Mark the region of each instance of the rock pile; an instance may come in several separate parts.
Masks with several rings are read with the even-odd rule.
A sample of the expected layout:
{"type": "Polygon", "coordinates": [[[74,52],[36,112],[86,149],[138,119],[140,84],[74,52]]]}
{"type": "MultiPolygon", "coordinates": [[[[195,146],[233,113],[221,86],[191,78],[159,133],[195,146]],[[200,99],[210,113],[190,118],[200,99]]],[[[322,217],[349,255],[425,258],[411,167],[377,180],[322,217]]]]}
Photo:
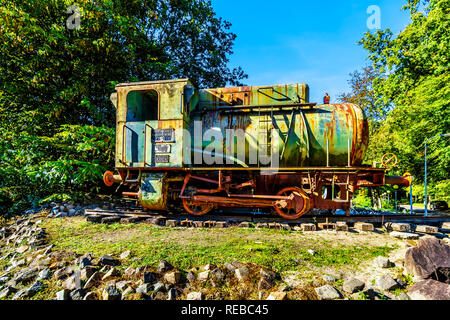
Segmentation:
{"type": "Polygon", "coordinates": [[[405,256],[405,267],[408,273],[412,274],[419,282],[409,289],[409,295],[415,299],[424,300],[450,300],[450,246],[440,240],[433,238],[426,238],[419,241],[418,246],[408,249],[405,256]]]}
{"type": "Polygon", "coordinates": [[[50,289],[55,292],[54,300],[87,300],[152,299],[162,300],[189,299],[197,300],[207,298],[209,294],[197,290],[207,284],[216,287],[226,283],[245,286],[257,277],[257,288],[275,299],[286,299],[286,293],[282,294],[272,290],[280,277],[276,272],[253,265],[246,265],[238,261],[228,262],[221,266],[210,264],[187,271],[179,270],[163,259],[157,267],[147,266],[123,268],[123,265],[132,254],[128,251],[123,252],[119,258],[112,255],[104,255],[97,257],[89,253],[83,255],[61,251],[55,251],[53,247],[47,243],[45,230],[39,227],[42,220],[29,218],[19,220],[1,230],[2,238],[2,248],[0,260],[6,261],[6,268],[0,271],[0,299],[25,299],[36,295],[45,289],[50,289]]]}
{"type": "MultiPolygon", "coordinates": [[[[266,268],[237,261],[226,262],[222,265],[209,264],[187,270],[180,270],[165,260],[161,260],[157,266],[128,267],[133,256],[132,252],[127,250],[117,255],[107,254],[97,257],[90,253],[78,254],[56,250],[46,239],[47,234],[41,226],[41,218],[29,216],[20,218],[13,223],[0,229],[0,260],[2,268],[0,272],[0,299],[26,299],[47,292],[54,292],[53,300],[124,300],[145,299],[168,300],[182,299],[195,300],[223,298],[218,292],[213,293],[207,288],[217,288],[225,285],[237,292],[236,298],[247,296],[249,290],[256,291],[259,299],[282,300],[292,298],[291,293],[303,287],[305,283],[298,272],[293,271],[280,274],[266,268]]],[[[408,249],[405,259],[405,272],[415,275],[420,282],[410,288],[407,295],[403,293],[394,297],[391,293],[399,289],[406,291],[407,285],[404,280],[392,271],[399,261],[380,256],[373,260],[372,266],[378,270],[372,279],[365,279],[356,274],[347,277],[324,275],[311,289],[312,298],[327,300],[349,298],[358,298],[362,294],[369,299],[383,299],[387,296],[398,299],[450,299],[450,247],[442,241],[430,237],[421,239],[418,246],[408,249]]],[[[59,206],[55,204],[54,218],[61,213],[69,215],[69,210],[78,210],[76,214],[82,214],[80,209],[59,206]]],[[[411,234],[406,225],[388,225],[395,232],[411,234]]],[[[302,225],[301,230],[313,231],[315,225],[302,225]]],[[[309,254],[313,257],[318,254],[310,249],[309,254]]],[[[148,223],[162,224],[162,221],[152,221],[148,223]]],[[[361,225],[361,231],[371,229],[361,225]]],[[[286,225],[279,229],[287,229],[286,225]]]]}

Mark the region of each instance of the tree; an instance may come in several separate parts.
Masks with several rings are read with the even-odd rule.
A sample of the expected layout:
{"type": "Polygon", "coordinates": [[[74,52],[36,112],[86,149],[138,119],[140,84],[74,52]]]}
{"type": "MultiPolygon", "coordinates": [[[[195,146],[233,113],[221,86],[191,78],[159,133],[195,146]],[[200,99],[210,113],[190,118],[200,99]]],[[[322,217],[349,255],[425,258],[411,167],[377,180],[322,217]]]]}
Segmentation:
{"type": "MultiPolygon", "coordinates": [[[[395,106],[388,114],[384,123],[372,138],[377,143],[371,151],[379,156],[387,152],[395,152],[399,157],[398,173],[411,172],[419,182],[424,180],[424,144],[426,139],[441,134],[450,132],[450,62],[448,52],[450,52],[450,0],[434,0],[422,1],[422,8],[418,0],[410,0],[404,8],[410,11],[412,22],[396,37],[388,30],[366,33],[361,43],[368,52],[374,68],[381,75],[373,80],[373,89],[379,101],[387,105],[391,104],[395,106]]],[[[428,152],[429,177],[434,185],[446,186],[448,195],[448,176],[450,169],[450,142],[448,138],[439,138],[430,143],[428,152]]]]}
{"type": "Polygon", "coordinates": [[[381,74],[371,66],[365,66],[359,71],[357,70],[350,74],[350,79],[348,82],[351,88],[351,92],[347,93],[343,93],[339,95],[338,100],[344,103],[353,103],[362,107],[368,119],[369,125],[369,133],[372,137],[385,120],[388,112],[392,107],[384,104],[373,88],[373,83],[381,74]]]}
{"type": "Polygon", "coordinates": [[[229,69],[228,63],[236,35],[229,31],[230,24],[216,16],[209,0],[79,0],[74,3],[68,0],[0,0],[0,131],[0,207],[10,211],[12,204],[18,209],[55,193],[70,194],[98,191],[102,169],[113,166],[115,110],[108,98],[118,82],[155,80],[188,77],[200,87],[219,87],[228,84],[239,85],[246,76],[241,68],[229,69]]]}
{"type": "Polygon", "coordinates": [[[66,23],[71,17],[66,11],[72,1],[50,0],[0,0],[0,84],[1,96],[0,104],[8,114],[8,121],[26,128],[46,131],[60,124],[85,124],[113,126],[115,119],[114,110],[108,98],[117,82],[155,80],[189,76],[198,86],[223,86],[228,83],[240,85],[240,80],[246,77],[241,68],[231,70],[227,67],[228,57],[232,52],[232,46],[236,35],[228,31],[230,24],[215,16],[210,3],[203,0],[103,0],[99,1],[83,0],[77,1],[76,5],[80,12],[80,29],[67,29],[66,23]]]}

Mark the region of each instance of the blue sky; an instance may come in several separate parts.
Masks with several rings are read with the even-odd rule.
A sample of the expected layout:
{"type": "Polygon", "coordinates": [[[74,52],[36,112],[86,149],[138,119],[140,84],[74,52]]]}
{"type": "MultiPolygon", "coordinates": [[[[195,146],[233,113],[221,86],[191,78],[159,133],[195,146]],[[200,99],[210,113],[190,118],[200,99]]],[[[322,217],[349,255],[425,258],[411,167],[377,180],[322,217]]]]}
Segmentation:
{"type": "Polygon", "coordinates": [[[330,94],[331,102],[335,102],[339,93],[349,92],[349,73],[368,64],[367,52],[357,43],[368,29],[367,20],[371,14],[366,13],[368,6],[377,5],[381,10],[381,29],[389,28],[397,35],[410,21],[408,12],[400,10],[407,0],[325,0],[311,1],[299,0],[261,1],[212,0],[213,7],[217,15],[232,23],[231,31],[237,34],[234,49],[234,53],[231,57],[230,66],[242,66],[249,77],[244,83],[248,85],[265,85],[291,83],[307,83],[310,87],[310,101],[321,103],[325,92],[330,94]]]}

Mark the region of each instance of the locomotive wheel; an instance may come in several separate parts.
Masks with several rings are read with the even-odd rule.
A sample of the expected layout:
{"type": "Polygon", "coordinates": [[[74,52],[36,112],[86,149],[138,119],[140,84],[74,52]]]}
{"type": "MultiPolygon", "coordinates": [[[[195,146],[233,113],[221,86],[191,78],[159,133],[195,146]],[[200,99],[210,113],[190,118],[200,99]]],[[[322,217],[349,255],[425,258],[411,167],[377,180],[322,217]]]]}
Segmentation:
{"type": "Polygon", "coordinates": [[[205,202],[196,202],[190,199],[183,199],[182,202],[183,202],[183,206],[188,213],[195,216],[201,216],[205,215],[211,211],[214,207],[213,205],[205,202]]]}
{"type": "Polygon", "coordinates": [[[295,187],[290,187],[282,190],[276,195],[281,196],[293,196],[294,199],[292,201],[288,201],[287,206],[283,208],[280,206],[275,206],[275,209],[279,216],[289,220],[294,220],[299,218],[305,214],[310,208],[310,199],[302,189],[295,187]]]}

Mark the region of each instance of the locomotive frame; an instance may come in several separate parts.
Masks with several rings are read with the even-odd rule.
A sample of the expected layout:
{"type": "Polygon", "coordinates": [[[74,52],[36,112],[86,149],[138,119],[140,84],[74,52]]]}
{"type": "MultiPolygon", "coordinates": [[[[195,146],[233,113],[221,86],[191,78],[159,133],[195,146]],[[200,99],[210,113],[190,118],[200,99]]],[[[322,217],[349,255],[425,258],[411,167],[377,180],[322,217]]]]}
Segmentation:
{"type": "MultiPolygon", "coordinates": [[[[309,87],[303,84],[259,87],[240,87],[197,90],[188,79],[119,84],[111,98],[117,110],[116,135],[116,175],[109,171],[104,174],[104,183],[110,187],[115,183],[129,186],[131,190],[122,194],[135,197],[144,208],[154,210],[167,210],[180,207],[181,202],[186,211],[193,215],[204,215],[219,207],[266,208],[286,219],[297,219],[313,209],[343,209],[349,214],[352,196],[357,189],[363,187],[376,187],[388,184],[410,185],[407,178],[386,176],[386,169],[360,165],[368,143],[367,125],[363,111],[356,115],[355,106],[343,105],[317,106],[309,101],[309,87]],[[186,136],[186,130],[192,130],[192,119],[199,118],[209,127],[217,126],[218,114],[231,114],[226,120],[225,128],[243,126],[252,129],[257,148],[260,148],[260,138],[262,113],[280,128],[284,122],[275,122],[275,117],[283,117],[288,119],[283,136],[270,142],[282,144],[282,158],[287,148],[291,153],[285,163],[276,168],[270,166],[228,165],[211,166],[185,163],[186,155],[192,156],[191,144],[184,144],[192,138],[186,136]],[[347,110],[351,110],[352,124],[351,137],[332,127],[338,124],[333,110],[333,122],[320,122],[319,126],[326,126],[332,140],[327,137],[322,150],[309,159],[296,155],[296,149],[291,146],[290,137],[297,128],[292,128],[296,115],[300,118],[306,131],[309,124],[305,115],[324,109],[337,110],[347,117],[345,125],[349,128],[347,110]],[[314,162],[318,165],[292,166],[306,162],[314,162]],[[253,129],[250,119],[258,119],[253,129]],[[246,118],[237,118],[236,113],[243,114],[246,118]]],[[[302,147],[310,153],[310,142],[307,137],[307,145],[302,147]]]]}

